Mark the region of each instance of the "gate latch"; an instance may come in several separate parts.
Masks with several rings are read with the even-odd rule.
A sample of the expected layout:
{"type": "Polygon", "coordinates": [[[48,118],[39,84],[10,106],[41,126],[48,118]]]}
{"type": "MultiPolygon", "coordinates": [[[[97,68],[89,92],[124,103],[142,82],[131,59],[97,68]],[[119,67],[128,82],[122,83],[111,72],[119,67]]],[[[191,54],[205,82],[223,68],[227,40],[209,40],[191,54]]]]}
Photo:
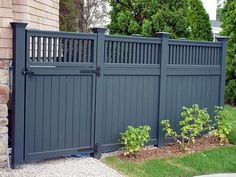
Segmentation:
{"type": "Polygon", "coordinates": [[[34,72],[29,70],[29,69],[26,68],[26,69],[22,71],[22,74],[25,75],[33,75],[34,73],[34,72]]]}
{"type": "Polygon", "coordinates": [[[80,70],[80,73],[87,73],[96,74],[97,77],[100,77],[101,75],[101,67],[99,66],[97,67],[95,68],[97,69],[88,69],[80,70]]]}

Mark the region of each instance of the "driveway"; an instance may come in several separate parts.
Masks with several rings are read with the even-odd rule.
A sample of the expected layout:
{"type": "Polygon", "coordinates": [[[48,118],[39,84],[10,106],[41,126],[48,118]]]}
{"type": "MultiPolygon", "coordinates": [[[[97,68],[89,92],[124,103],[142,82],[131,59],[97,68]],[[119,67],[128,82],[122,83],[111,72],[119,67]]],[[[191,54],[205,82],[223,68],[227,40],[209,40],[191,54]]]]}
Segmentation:
{"type": "Polygon", "coordinates": [[[20,169],[13,170],[8,169],[0,170],[0,177],[122,177],[122,175],[115,171],[98,160],[90,157],[85,157],[87,158],[68,158],[56,160],[51,160],[35,163],[33,163],[22,165],[20,169]]]}

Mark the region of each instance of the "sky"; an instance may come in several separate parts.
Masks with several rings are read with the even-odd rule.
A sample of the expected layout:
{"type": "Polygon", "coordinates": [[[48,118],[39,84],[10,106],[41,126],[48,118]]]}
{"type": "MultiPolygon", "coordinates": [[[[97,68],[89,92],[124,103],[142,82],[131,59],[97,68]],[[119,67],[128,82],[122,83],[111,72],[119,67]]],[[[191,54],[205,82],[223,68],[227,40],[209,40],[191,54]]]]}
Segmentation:
{"type": "Polygon", "coordinates": [[[209,15],[211,21],[212,20],[216,20],[216,14],[217,4],[217,0],[202,0],[204,6],[209,15]]]}
{"type": "MultiPolygon", "coordinates": [[[[212,20],[216,20],[217,3],[217,0],[202,0],[204,6],[209,15],[211,21],[212,20]]],[[[220,3],[223,4],[223,1],[225,0],[220,0],[220,3]]]]}

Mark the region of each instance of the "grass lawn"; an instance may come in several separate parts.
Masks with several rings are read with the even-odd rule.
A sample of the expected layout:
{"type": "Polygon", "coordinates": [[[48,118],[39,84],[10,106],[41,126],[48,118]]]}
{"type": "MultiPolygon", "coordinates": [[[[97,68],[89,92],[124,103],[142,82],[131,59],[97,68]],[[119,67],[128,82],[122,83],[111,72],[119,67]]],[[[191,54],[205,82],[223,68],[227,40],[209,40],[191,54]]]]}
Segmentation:
{"type": "MultiPolygon", "coordinates": [[[[138,163],[136,162],[130,162],[121,160],[115,156],[108,157],[103,160],[106,164],[119,171],[126,176],[135,177],[185,177],[197,175],[216,173],[231,172],[236,172],[236,146],[232,146],[228,147],[223,147],[217,148],[202,152],[183,156],[175,157],[164,158],[162,159],[150,160],[138,163]]],[[[226,105],[226,109],[233,115],[228,119],[232,123],[233,129],[232,133],[229,135],[229,139],[232,143],[236,144],[236,108],[231,107],[226,105]]]]}
{"type": "Polygon", "coordinates": [[[231,133],[229,134],[228,138],[231,143],[236,144],[236,108],[234,107],[232,107],[228,105],[226,105],[225,108],[229,113],[230,111],[231,116],[230,116],[229,120],[231,123],[231,125],[233,129],[231,133]]]}

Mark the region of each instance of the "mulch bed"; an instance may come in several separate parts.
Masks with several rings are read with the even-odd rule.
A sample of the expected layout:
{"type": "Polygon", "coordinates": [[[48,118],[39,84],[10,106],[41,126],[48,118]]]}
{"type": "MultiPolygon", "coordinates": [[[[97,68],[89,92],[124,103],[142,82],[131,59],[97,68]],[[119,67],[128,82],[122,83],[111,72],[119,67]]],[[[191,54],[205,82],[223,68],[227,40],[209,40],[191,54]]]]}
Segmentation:
{"type": "Polygon", "coordinates": [[[135,157],[133,156],[129,157],[124,155],[123,153],[119,154],[119,157],[124,160],[134,161],[137,162],[152,159],[158,159],[170,156],[177,156],[191,153],[192,152],[197,152],[213,148],[221,146],[225,146],[230,144],[228,143],[223,143],[225,144],[220,143],[218,139],[212,136],[207,136],[209,137],[205,137],[197,138],[195,144],[194,143],[191,147],[191,152],[185,152],[181,149],[180,145],[176,143],[172,144],[168,144],[163,147],[159,148],[151,147],[153,148],[147,148],[138,153],[135,157]]]}

